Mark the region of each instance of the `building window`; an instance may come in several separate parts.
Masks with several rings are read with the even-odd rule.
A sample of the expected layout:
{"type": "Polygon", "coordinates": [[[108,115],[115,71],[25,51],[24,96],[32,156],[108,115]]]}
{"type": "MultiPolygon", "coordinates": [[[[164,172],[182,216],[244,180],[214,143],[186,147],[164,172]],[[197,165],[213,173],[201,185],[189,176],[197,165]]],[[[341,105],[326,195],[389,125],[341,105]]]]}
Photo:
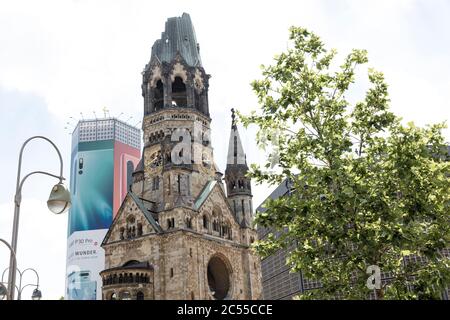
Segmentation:
{"type": "Polygon", "coordinates": [[[140,291],[138,292],[137,292],[136,296],[136,300],[144,300],[144,293],[140,291]]]}
{"type": "Polygon", "coordinates": [[[171,229],[175,227],[175,222],[174,218],[171,218],[167,219],[168,230],[169,229],[171,229]]]}
{"type": "Polygon", "coordinates": [[[174,275],[174,271],[172,267],[170,270],[170,276],[172,279],[174,275]]]}
{"type": "Polygon", "coordinates": [[[204,215],[203,218],[203,227],[206,229],[208,229],[208,219],[206,215],[204,215]]]}
{"type": "Polygon", "coordinates": [[[170,196],[171,192],[171,187],[172,189],[171,185],[171,182],[170,175],[168,175],[168,193],[170,196]]]}
{"type": "Polygon", "coordinates": [[[187,105],[186,85],[185,84],[182,79],[183,78],[176,76],[172,85],[172,105],[179,107],[186,107],[187,105]]]}
{"type": "Polygon", "coordinates": [[[186,219],[186,227],[190,229],[192,229],[192,218],[188,217],[186,219]]]}
{"type": "Polygon", "coordinates": [[[114,291],[110,296],[110,300],[117,300],[117,295],[114,291]]]}
{"type": "Polygon", "coordinates": [[[127,239],[131,239],[136,237],[136,228],[135,223],[136,225],[136,221],[134,217],[135,216],[129,216],[127,219],[127,226],[126,231],[127,229],[127,236],[126,234],[127,239]]]}
{"type": "Polygon", "coordinates": [[[137,228],[137,236],[142,236],[143,232],[142,225],[141,223],[138,223],[137,228]]]}
{"type": "Polygon", "coordinates": [[[156,88],[154,90],[154,109],[155,111],[159,110],[163,108],[164,101],[163,84],[161,80],[162,79],[158,80],[156,84],[156,88]]]}
{"type": "Polygon", "coordinates": [[[159,190],[159,183],[160,181],[159,176],[155,176],[157,177],[153,177],[153,185],[152,190],[159,190]]]}
{"type": "Polygon", "coordinates": [[[120,295],[120,299],[123,300],[131,300],[131,295],[129,291],[123,291],[125,292],[121,292],[120,295]]]}

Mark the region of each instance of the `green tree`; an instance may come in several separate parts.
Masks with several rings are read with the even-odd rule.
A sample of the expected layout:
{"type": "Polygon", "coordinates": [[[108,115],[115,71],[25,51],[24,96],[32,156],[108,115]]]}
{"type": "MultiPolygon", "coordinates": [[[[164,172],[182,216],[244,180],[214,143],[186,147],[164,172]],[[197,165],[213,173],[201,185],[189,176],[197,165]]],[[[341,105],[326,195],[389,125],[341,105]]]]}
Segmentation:
{"type": "Polygon", "coordinates": [[[264,205],[267,210],[256,215],[255,222],[260,226],[273,228],[274,232],[266,239],[255,243],[254,248],[261,256],[266,256],[281,248],[290,248],[287,261],[293,272],[302,271],[306,278],[319,280],[323,288],[300,295],[304,299],[366,299],[371,291],[366,286],[368,266],[376,265],[384,272],[391,272],[392,281],[374,292],[379,299],[410,299],[439,298],[442,291],[450,282],[449,261],[443,254],[449,246],[450,163],[447,158],[447,147],[441,131],[446,124],[438,124],[420,128],[411,123],[402,126],[399,118],[389,111],[388,87],[382,73],[368,68],[368,88],[362,101],[351,104],[347,98],[355,81],[355,70],[368,62],[366,50],[354,50],[346,56],[342,65],[335,66],[336,50],[327,50],[319,37],[303,28],[291,27],[290,32],[290,48],[276,57],[273,66],[262,66],[262,79],[254,81],[252,85],[261,106],[260,111],[238,116],[244,126],[254,125],[258,127],[257,144],[269,153],[266,163],[261,166],[253,164],[249,174],[257,183],[266,182],[276,185],[288,178],[292,187],[291,195],[268,201],[264,205]],[[404,258],[419,257],[419,262],[404,265],[404,258]]]}

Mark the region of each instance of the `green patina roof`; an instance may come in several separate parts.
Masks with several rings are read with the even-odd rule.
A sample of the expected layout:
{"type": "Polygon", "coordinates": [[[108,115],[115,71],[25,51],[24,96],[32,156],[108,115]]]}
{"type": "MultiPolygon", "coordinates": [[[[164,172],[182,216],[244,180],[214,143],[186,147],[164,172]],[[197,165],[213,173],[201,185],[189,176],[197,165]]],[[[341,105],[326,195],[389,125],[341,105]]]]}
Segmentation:
{"type": "Polygon", "coordinates": [[[168,19],[165,24],[165,30],[161,35],[161,39],[156,40],[152,48],[152,59],[157,58],[162,62],[166,62],[170,63],[176,55],[178,51],[189,66],[198,67],[202,67],[198,45],[195,34],[195,31],[188,13],[183,13],[181,17],[173,17],[168,19]]]}
{"type": "Polygon", "coordinates": [[[143,203],[133,192],[129,191],[129,193],[128,193],[132,198],[139,208],[144,214],[147,219],[157,232],[163,232],[162,228],[161,227],[155,220],[151,214],[145,207],[143,203]]]}
{"type": "Polygon", "coordinates": [[[195,201],[194,205],[194,209],[197,210],[198,210],[205,201],[213,189],[217,182],[216,180],[210,180],[205,186],[195,201]]]}

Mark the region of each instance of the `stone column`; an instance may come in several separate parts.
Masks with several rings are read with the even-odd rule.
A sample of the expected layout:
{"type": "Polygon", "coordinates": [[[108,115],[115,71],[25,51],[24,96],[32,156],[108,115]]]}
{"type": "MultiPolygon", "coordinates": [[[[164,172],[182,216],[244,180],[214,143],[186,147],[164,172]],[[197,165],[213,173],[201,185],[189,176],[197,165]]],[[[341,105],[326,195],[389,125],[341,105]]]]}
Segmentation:
{"type": "Polygon", "coordinates": [[[187,107],[190,108],[194,108],[194,90],[193,81],[189,76],[186,82],[186,87],[187,103],[187,107]]]}
{"type": "Polygon", "coordinates": [[[166,74],[162,77],[164,77],[163,87],[164,95],[164,108],[166,108],[171,107],[172,103],[172,83],[171,79],[170,74],[166,74]]]}

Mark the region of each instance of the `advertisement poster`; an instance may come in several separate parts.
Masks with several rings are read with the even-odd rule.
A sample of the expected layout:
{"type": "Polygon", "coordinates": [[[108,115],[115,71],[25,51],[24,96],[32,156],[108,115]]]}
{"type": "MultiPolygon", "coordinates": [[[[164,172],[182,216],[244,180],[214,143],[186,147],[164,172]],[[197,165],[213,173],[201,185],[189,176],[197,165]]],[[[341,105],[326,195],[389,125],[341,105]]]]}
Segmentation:
{"type": "Polygon", "coordinates": [[[73,155],[72,164],[71,180],[72,206],[69,213],[69,236],[76,231],[81,231],[101,229],[108,229],[112,220],[112,213],[114,174],[114,145],[112,140],[80,143],[76,153],[73,155]]]}
{"type": "Polygon", "coordinates": [[[100,246],[103,239],[112,221],[113,211],[114,157],[114,140],[81,142],[72,152],[71,190],[72,198],[72,206],[69,212],[66,287],[66,300],[90,300],[101,299],[101,279],[99,274],[104,268],[104,251],[100,246]]]}
{"type": "Polygon", "coordinates": [[[102,300],[101,289],[102,284],[99,272],[103,270],[104,266],[104,260],[105,256],[104,251],[100,246],[102,241],[108,230],[106,229],[86,231],[78,231],[73,233],[68,240],[68,245],[66,290],[65,295],[67,300],[102,300]]]}

